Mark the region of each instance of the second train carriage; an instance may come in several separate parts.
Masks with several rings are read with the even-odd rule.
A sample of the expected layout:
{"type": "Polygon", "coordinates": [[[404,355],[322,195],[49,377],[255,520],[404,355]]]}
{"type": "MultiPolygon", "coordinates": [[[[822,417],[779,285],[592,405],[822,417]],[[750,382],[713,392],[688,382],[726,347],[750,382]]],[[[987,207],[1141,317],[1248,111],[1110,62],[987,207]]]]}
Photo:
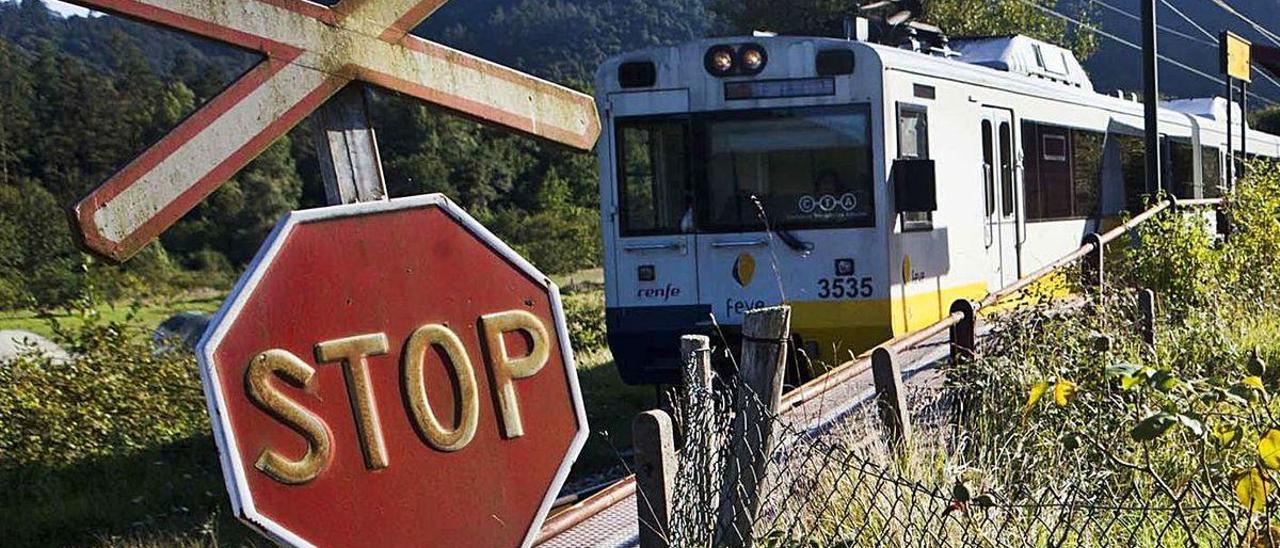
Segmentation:
{"type": "MultiPolygon", "coordinates": [[[[831,38],[759,36],[703,40],[620,55],[603,64],[595,83],[605,131],[599,148],[609,342],[624,381],[637,385],[679,382],[679,335],[701,333],[733,339],[747,309],[784,302],[792,305],[795,341],[814,362],[834,364],[883,341],[938,321],[956,298],[979,299],[1069,252],[1108,219],[1139,207],[1151,192],[1145,187],[1142,103],[1097,93],[1076,58],[1067,50],[1022,36],[959,40],[928,52],[831,38]]],[[[1163,102],[1161,114],[1167,188],[1180,197],[1214,197],[1224,184],[1227,107],[1224,99],[1163,102]]],[[[1252,155],[1280,155],[1280,139],[1250,130],[1247,148],[1252,155]]]]}

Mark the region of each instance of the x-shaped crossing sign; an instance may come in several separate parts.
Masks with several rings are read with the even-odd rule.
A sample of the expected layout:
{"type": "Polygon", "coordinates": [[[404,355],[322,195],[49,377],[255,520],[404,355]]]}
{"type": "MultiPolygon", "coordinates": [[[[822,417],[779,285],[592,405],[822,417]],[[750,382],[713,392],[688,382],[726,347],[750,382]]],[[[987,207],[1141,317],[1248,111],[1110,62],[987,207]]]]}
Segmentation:
{"type": "Polygon", "coordinates": [[[345,0],[331,8],[303,0],[69,0],[75,4],[197,34],[265,54],[265,59],[75,206],[75,213],[86,247],[109,258],[124,261],[154,239],[271,144],[354,79],[391,89],[482,121],[580,149],[593,147],[601,125],[590,97],[485,60],[413,36],[409,32],[448,0],[345,0]]]}

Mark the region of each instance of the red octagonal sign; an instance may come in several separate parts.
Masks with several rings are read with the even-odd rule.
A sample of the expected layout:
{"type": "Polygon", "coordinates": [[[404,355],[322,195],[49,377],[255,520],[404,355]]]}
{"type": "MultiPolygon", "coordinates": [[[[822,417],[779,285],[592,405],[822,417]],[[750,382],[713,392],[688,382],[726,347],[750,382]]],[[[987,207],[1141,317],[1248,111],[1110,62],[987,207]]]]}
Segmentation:
{"type": "Polygon", "coordinates": [[[587,427],[557,287],[448,199],[437,195],[292,213],[276,228],[200,343],[201,369],[226,481],[237,516],[281,543],[304,546],[526,546],[531,544],[586,437],[587,427]]]}

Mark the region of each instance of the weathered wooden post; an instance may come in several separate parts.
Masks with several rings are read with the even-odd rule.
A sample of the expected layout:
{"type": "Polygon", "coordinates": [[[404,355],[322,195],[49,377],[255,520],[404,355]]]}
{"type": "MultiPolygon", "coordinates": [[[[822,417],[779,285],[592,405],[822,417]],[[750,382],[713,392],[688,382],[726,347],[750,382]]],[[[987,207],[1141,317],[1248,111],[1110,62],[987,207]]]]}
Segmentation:
{"type": "Polygon", "coordinates": [[[1081,283],[1086,288],[1092,288],[1100,291],[1103,287],[1105,282],[1104,257],[1105,247],[1098,233],[1090,233],[1083,238],[1082,245],[1088,245],[1092,244],[1093,248],[1083,259],[1081,263],[1081,283]]]}
{"type": "Polygon", "coordinates": [[[640,548],[667,548],[670,544],[672,498],[677,468],[677,458],[674,441],[672,418],[663,410],[652,410],[639,414],[633,421],[632,430],[635,453],[635,470],[637,490],[637,505],[640,548]]]}
{"type": "Polygon", "coordinates": [[[722,502],[716,529],[716,545],[731,548],[745,548],[753,545],[753,527],[762,501],[760,492],[773,447],[773,421],[779,406],[790,328],[790,306],[781,306],[750,311],[746,315],[743,326],[743,343],[730,452],[727,457],[721,494],[722,502]]]}
{"type": "Polygon", "coordinates": [[[712,390],[712,373],[710,357],[710,338],[703,335],[686,335],[681,337],[681,355],[684,366],[683,375],[686,386],[692,389],[697,388],[712,390]]]}
{"type": "Polygon", "coordinates": [[[976,356],[976,307],[972,301],[961,299],[953,302],[950,308],[952,314],[959,312],[965,317],[950,328],[950,361],[953,366],[962,363],[972,361],[976,356]]]}
{"type": "Polygon", "coordinates": [[[1150,289],[1143,289],[1138,292],[1137,305],[1140,331],[1143,341],[1154,348],[1155,342],[1155,293],[1150,289]]]}
{"type": "Polygon", "coordinates": [[[311,116],[311,127],[327,201],[331,205],[346,204],[382,200],[388,198],[375,132],[370,123],[366,95],[366,87],[362,84],[350,84],[311,116]]]}
{"type": "Polygon", "coordinates": [[[891,447],[898,448],[904,447],[911,437],[911,427],[908,407],[906,401],[904,384],[896,353],[886,347],[878,347],[872,353],[872,368],[876,392],[877,408],[886,433],[887,440],[891,447]]]}

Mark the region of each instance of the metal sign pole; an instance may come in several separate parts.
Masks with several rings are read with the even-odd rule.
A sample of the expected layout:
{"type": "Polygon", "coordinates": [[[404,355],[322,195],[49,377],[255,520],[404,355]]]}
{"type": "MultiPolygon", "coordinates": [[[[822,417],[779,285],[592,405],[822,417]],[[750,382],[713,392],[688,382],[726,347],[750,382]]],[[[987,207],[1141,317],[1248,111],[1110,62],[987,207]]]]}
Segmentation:
{"type": "Polygon", "coordinates": [[[1226,175],[1227,189],[1234,189],[1235,167],[1234,134],[1234,124],[1233,120],[1235,83],[1233,77],[1229,76],[1226,79],[1227,92],[1226,97],[1227,98],[1226,145],[1227,158],[1226,175]]]}
{"type": "Polygon", "coordinates": [[[1240,172],[1242,178],[1246,173],[1248,165],[1248,156],[1247,152],[1248,148],[1247,142],[1248,120],[1248,82],[1241,79],[1240,84],[1241,120],[1241,158],[1242,160],[1240,172]]]}
{"type": "Polygon", "coordinates": [[[349,85],[310,117],[318,162],[320,166],[327,201],[329,205],[335,205],[384,200],[388,198],[375,132],[370,121],[367,99],[367,87],[359,83],[349,85]]]}
{"type": "Polygon", "coordinates": [[[1147,190],[1154,195],[1162,189],[1160,142],[1159,138],[1158,115],[1159,100],[1156,10],[1156,0],[1144,0],[1142,4],[1144,72],[1146,163],[1147,190]]]}

